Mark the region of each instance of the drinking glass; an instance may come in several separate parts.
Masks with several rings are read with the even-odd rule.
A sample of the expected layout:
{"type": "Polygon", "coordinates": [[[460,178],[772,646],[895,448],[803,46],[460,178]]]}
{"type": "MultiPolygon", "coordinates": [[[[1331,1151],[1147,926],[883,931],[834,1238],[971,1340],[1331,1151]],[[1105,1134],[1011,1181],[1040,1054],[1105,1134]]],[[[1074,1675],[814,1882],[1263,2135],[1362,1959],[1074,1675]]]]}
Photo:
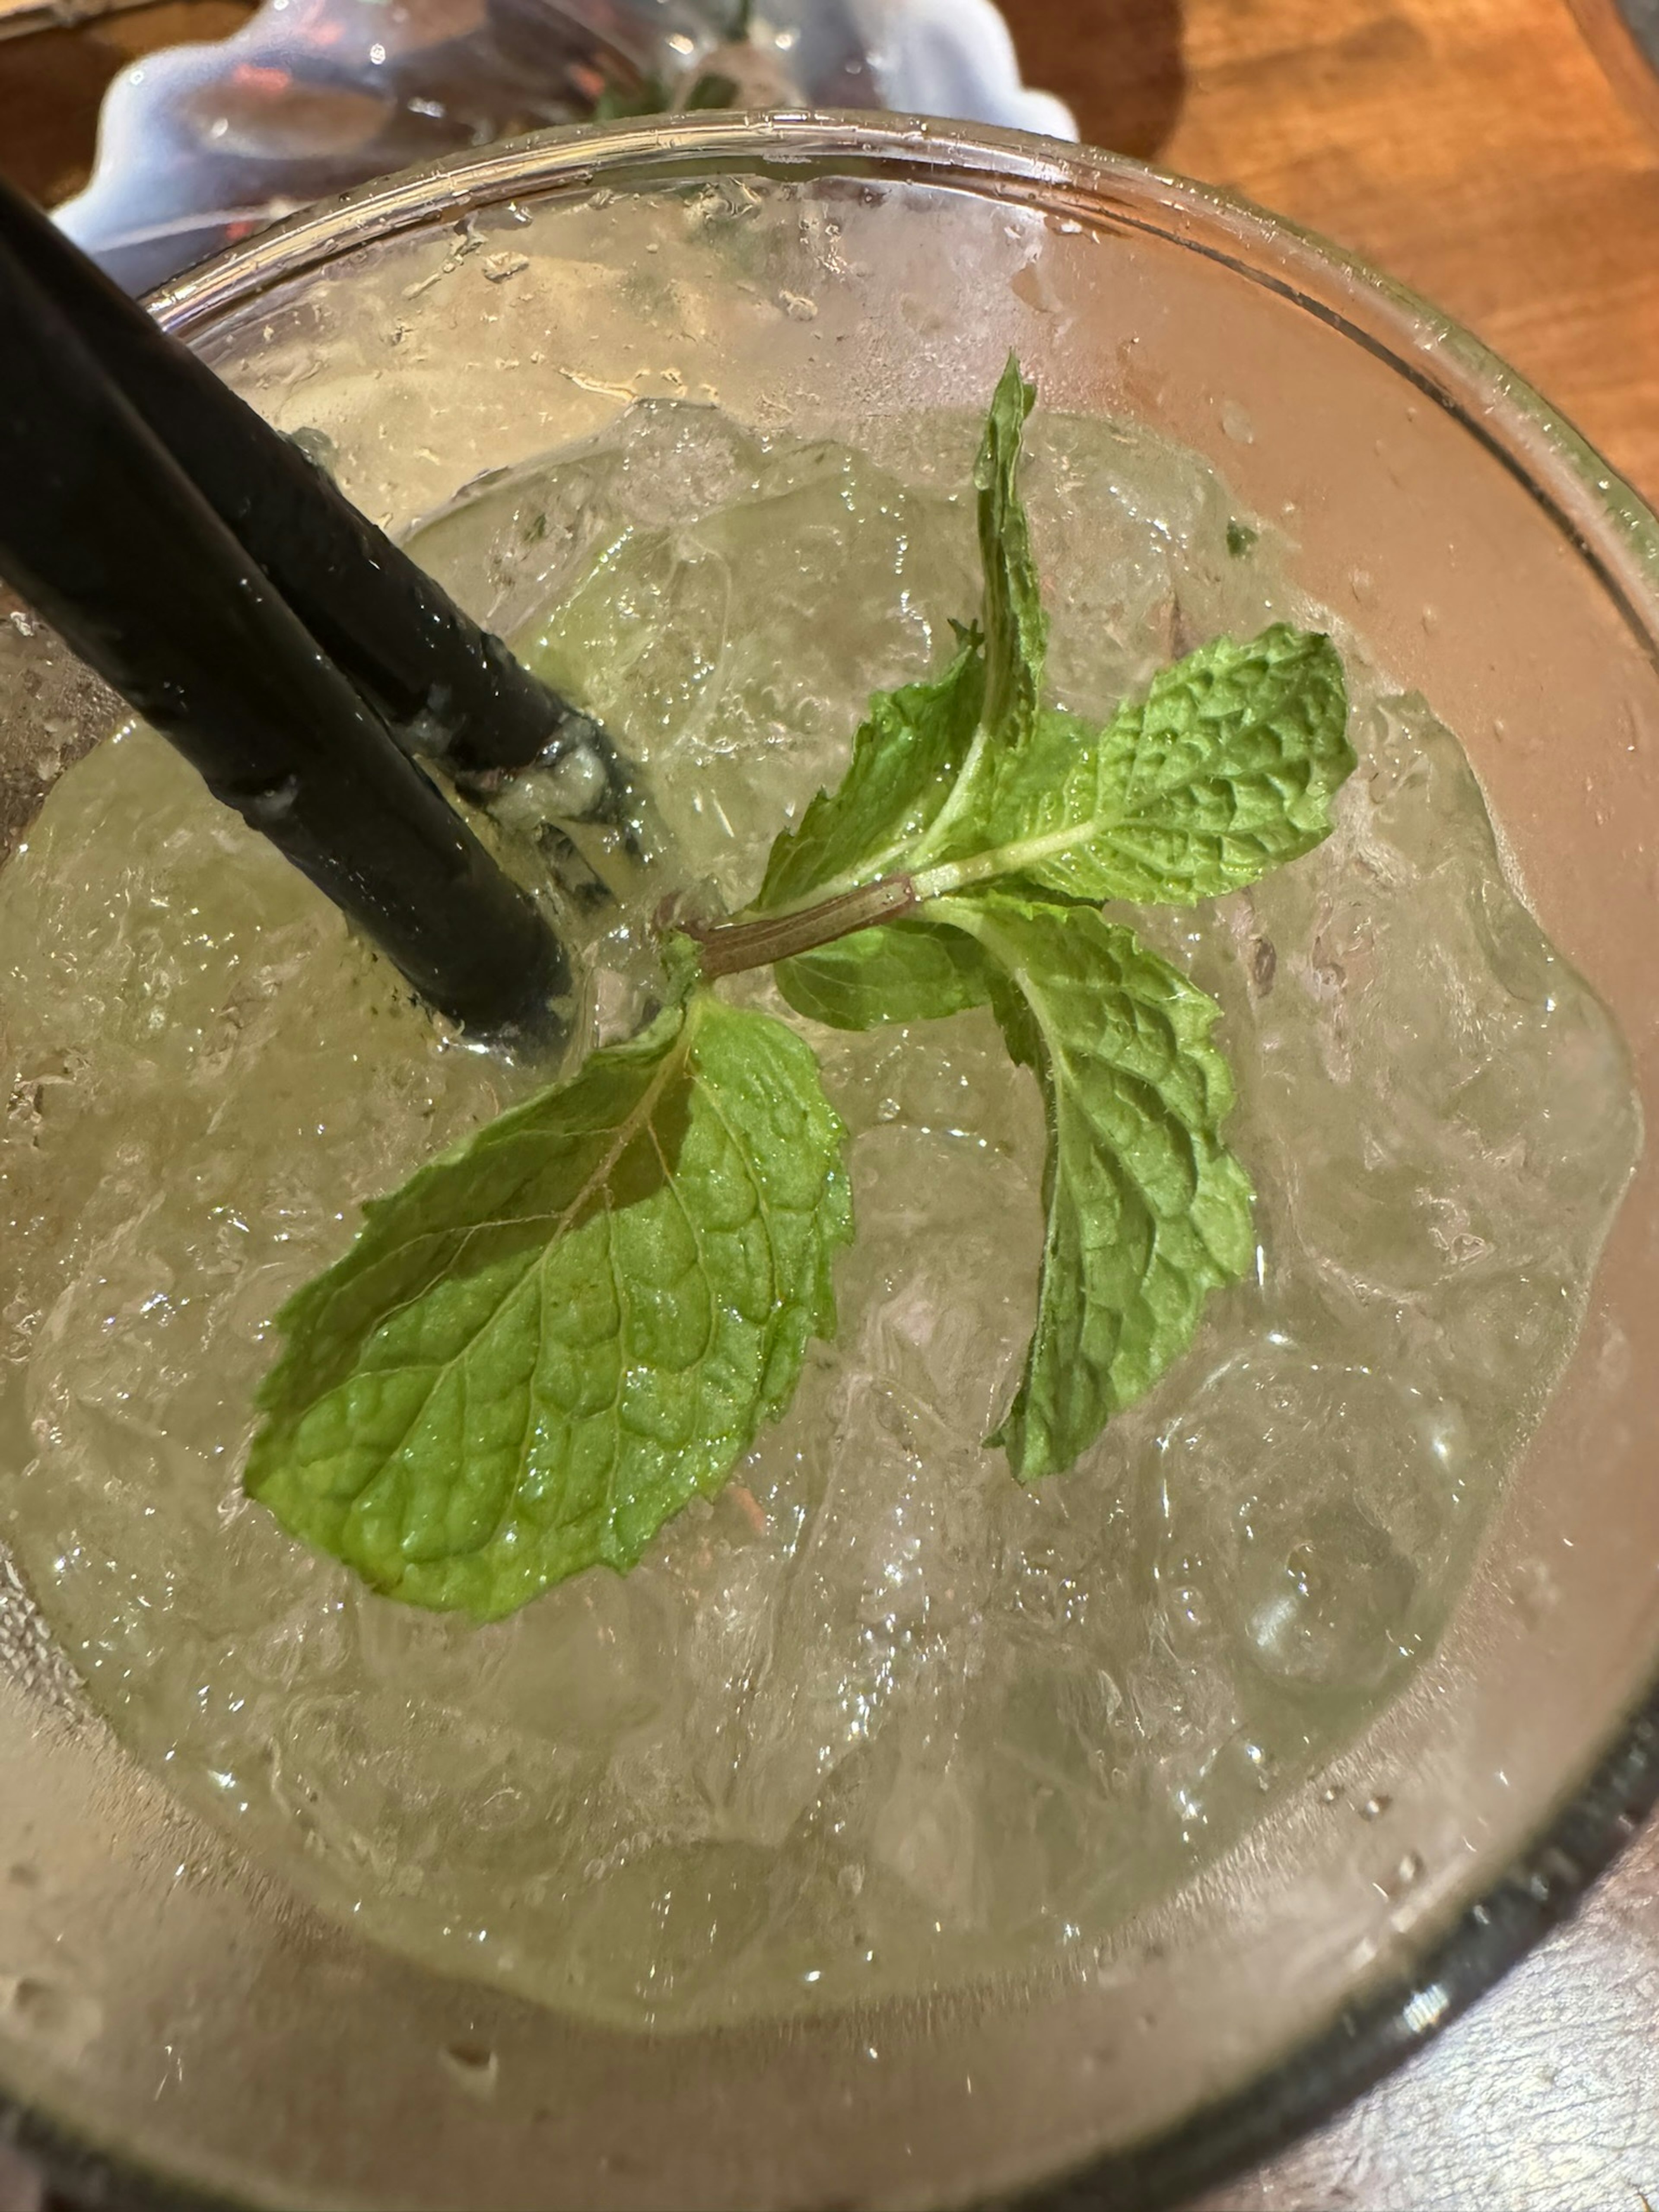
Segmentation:
{"type": "MultiPolygon", "coordinates": [[[[1273,1795],[1232,1848],[1104,1939],[1085,1977],[1024,1979],[1003,1966],[963,1986],[775,2021],[659,2034],[593,2023],[398,1957],[291,1893],[173,1800],[89,1713],[21,1585],[0,1565],[0,2083],[21,2136],[66,2167],[97,2160],[113,2202],[188,2191],[245,2204],[544,2208],[938,2206],[1023,2193],[1058,2205],[1085,2168],[1096,2204],[1155,2203],[1305,2123],[1455,2013],[1570,1900],[1655,1794],[1659,1632],[1659,1166],[1644,1155],[1600,1264],[1576,1356],[1498,1505],[1439,1644],[1331,1765],[1273,1795]]],[[[707,115],[536,137],[395,179],[307,216],[174,286],[157,311],[279,428],[325,439],[344,489],[396,531],[413,526],[481,477],[600,432],[636,397],[706,399],[765,432],[848,437],[890,416],[950,405],[977,412],[1012,346],[1052,407],[1145,424],[1212,462],[1245,507],[1279,525],[1295,584],[1351,617],[1400,689],[1418,690],[1465,741],[1536,915],[1622,1025],[1648,1114],[1659,1098],[1659,594],[1655,519],[1543,400],[1463,331],[1354,260],[1226,196],[1062,143],[885,117],[707,115]]],[[[0,629],[0,836],[15,842],[60,769],[118,719],[109,697],[27,617],[0,629]]]]}

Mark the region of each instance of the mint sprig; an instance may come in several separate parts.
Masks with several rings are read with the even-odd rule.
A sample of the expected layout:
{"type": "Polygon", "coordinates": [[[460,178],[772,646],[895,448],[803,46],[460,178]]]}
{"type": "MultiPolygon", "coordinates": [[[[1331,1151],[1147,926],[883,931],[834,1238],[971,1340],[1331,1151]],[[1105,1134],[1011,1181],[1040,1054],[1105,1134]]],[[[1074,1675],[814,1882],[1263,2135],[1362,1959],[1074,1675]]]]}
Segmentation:
{"type": "Polygon", "coordinates": [[[245,1482],[293,1534],[343,1560],[376,1589],[418,1604],[495,1619],[597,1563],[626,1570],[693,1494],[713,1492],[793,1393],[810,1337],[834,1333],[831,1257],[852,1233],[842,1127],[823,1095],[814,1054],[787,1025],[696,990],[630,1042],[594,1052],[576,1077],[503,1115],[374,1206],[348,1256],[291,1298],[278,1316],[289,1346],[260,1394],[266,1418],[253,1445],[245,1482]]]}
{"type": "Polygon", "coordinates": [[[976,629],[961,635],[958,652],[941,677],[873,697],[868,719],[855,734],[850,765],[840,786],[813,799],[795,830],[780,836],[773,846],[756,912],[774,914],[824,900],[826,884],[842,892],[877,879],[920,842],[956,789],[986,708],[987,674],[983,638],[976,629]]]}
{"type": "Polygon", "coordinates": [[[353,1250],[282,1310],[287,1350],[267,1379],[246,1483],[289,1528],[399,1599],[494,1619],[590,1565],[626,1569],[694,1494],[713,1492],[793,1394],[810,1338],[834,1331],[831,1261],[853,1232],[842,1132],[807,1043],[781,1021],[725,1005],[709,987],[720,975],[768,963],[796,1012],[843,1030],[937,1018],[988,1004],[1011,1053],[1041,1084],[1047,1113],[1046,1233],[1036,1323],[1019,1389],[993,1438],[1025,1481],[1066,1469],[1191,1344],[1206,1297],[1244,1272],[1254,1246],[1249,1180],[1220,1136],[1234,1088],[1212,1035],[1218,1006],[1097,906],[1101,901],[1182,905],[1249,884],[1329,834],[1331,799],[1353,766],[1341,664],[1328,638],[1277,625],[1245,644],[1220,638],[1176,664],[1102,727],[1042,703],[1048,630],[1018,478],[1024,429],[1036,395],[1012,361],[997,388],[976,471],[985,605],[939,677],[875,697],[842,781],[775,842],[759,897],[747,915],[668,942],[669,1006],[639,1038],[593,1054],[578,1074],[503,1116],[371,1208],[353,1250]]]}
{"type": "Polygon", "coordinates": [[[1278,624],[1243,644],[1223,637],[1177,661],[1102,728],[1040,702],[1048,637],[1016,475],[1022,429],[1035,395],[1012,361],[997,390],[978,466],[979,525],[986,582],[982,678],[975,634],[938,688],[967,702],[981,682],[980,719],[964,739],[960,714],[932,724],[927,747],[910,746],[895,707],[929,687],[877,698],[840,792],[820,799],[775,847],[757,910],[775,915],[809,897],[829,901],[884,878],[908,879],[918,903],[1015,874],[1070,897],[1185,905],[1245,886],[1318,844],[1330,831],[1329,802],[1353,769],[1342,663],[1329,637],[1278,624]]]}

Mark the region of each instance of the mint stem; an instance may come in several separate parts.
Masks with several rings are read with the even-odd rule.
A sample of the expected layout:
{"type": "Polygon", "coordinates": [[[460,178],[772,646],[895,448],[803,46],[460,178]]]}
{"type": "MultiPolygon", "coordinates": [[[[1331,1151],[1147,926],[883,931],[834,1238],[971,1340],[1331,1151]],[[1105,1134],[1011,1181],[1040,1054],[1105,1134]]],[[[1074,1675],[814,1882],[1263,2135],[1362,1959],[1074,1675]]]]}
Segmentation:
{"type": "Polygon", "coordinates": [[[713,925],[686,921],[678,925],[700,945],[702,970],[708,980],[764,966],[819,948],[839,939],[911,912],[920,902],[915,883],[902,873],[863,885],[823,902],[791,914],[713,925]]]}

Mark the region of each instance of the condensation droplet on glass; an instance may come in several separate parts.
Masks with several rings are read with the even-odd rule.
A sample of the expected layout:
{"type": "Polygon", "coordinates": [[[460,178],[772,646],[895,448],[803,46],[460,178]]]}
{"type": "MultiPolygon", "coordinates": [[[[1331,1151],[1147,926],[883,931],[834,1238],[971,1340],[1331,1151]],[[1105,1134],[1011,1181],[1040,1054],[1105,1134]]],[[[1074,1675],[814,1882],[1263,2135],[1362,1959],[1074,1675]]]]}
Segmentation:
{"type": "Polygon", "coordinates": [[[61,2052],[77,2055],[94,2040],[103,2027],[103,2011],[100,2002],[63,1984],[27,1973],[15,1977],[0,1975],[0,2017],[26,2036],[57,2048],[61,2052]]]}
{"type": "Polygon", "coordinates": [[[1391,1796],[1384,1793],[1372,1793],[1357,1808],[1360,1818],[1369,1822],[1376,1820],[1389,1811],[1393,1802],[1391,1796]]]}
{"type": "Polygon", "coordinates": [[[1223,401],[1219,412],[1219,421],[1224,434],[1235,443],[1247,446],[1254,443],[1255,433],[1252,420],[1246,410],[1236,401],[1230,398],[1223,401]]]}
{"type": "Polygon", "coordinates": [[[1517,1615],[1527,1628],[1535,1628],[1554,1606],[1558,1594],[1548,1568],[1541,1559],[1534,1559],[1525,1561],[1516,1569],[1511,1586],[1511,1600],[1517,1615]]]}
{"type": "Polygon", "coordinates": [[[440,2053],[440,2061],[450,2080],[468,2094],[483,2102],[493,2100],[498,2086],[500,2068],[497,2052],[488,2045],[462,2039],[446,2045],[440,2053]]]}

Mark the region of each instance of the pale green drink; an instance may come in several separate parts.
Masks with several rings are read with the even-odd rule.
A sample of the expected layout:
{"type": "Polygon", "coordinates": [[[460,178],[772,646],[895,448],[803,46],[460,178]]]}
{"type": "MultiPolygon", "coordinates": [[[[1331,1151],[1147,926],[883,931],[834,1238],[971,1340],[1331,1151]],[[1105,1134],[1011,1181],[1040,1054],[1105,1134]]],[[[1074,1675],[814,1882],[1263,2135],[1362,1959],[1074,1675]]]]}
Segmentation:
{"type": "MultiPolygon", "coordinates": [[[[1622,1043],[1590,992],[1551,951],[1509,884],[1476,784],[1456,743],[1342,632],[1361,760],[1328,844],[1249,894],[1136,926],[1220,1000],[1242,1103],[1228,1133],[1258,1188],[1258,1278],[1213,1303],[1194,1352],[1067,1476],[1023,1491],[981,1443],[1007,1400],[1030,1322],[1040,1240],[1041,1109],[984,1015],[859,1037],[815,1030],[831,1097],[850,1127],[860,1239],[838,1271],[842,1330],[721,1498],[683,1514],[628,1578],[591,1572],[489,1629],[394,1607],[291,1541],[237,1484],[276,1305],[350,1240],[357,1207],[539,1079],[437,1038],[396,980],[147,732],[127,733],[65,776],[0,885],[0,1032],[13,1103],[0,1156],[10,1300],[0,1425],[0,1531],[88,1692],[136,1752],[275,1870],[416,1954],[592,2010],[672,2024],[956,1984],[999,1965],[1082,1970],[1097,1938],[1236,1838],[1265,1800],[1335,1753],[1434,1640],[1489,1509],[1571,1346],[1593,1263],[1638,1144],[1622,1043]]],[[[965,416],[885,426],[877,447],[761,446],[706,409],[639,407],[598,446],[473,498],[423,534],[422,556],[463,592],[485,574],[543,664],[612,726],[643,767],[678,880],[708,878],[734,907],[753,891],[770,837],[839,771],[867,692],[928,672],[977,596],[965,416]]],[[[1273,544],[1203,465],[1140,431],[1038,416],[1027,491],[1055,627],[1049,681],[1060,702],[1098,716],[1188,645],[1283,617],[1330,623],[1285,587],[1273,544]]],[[[650,987],[658,875],[569,927],[590,954],[583,1041],[631,1030],[650,987]]],[[[502,811],[524,856],[545,793],[526,787],[502,811]]],[[[778,1010],[769,983],[730,987],[778,1010]]]]}

